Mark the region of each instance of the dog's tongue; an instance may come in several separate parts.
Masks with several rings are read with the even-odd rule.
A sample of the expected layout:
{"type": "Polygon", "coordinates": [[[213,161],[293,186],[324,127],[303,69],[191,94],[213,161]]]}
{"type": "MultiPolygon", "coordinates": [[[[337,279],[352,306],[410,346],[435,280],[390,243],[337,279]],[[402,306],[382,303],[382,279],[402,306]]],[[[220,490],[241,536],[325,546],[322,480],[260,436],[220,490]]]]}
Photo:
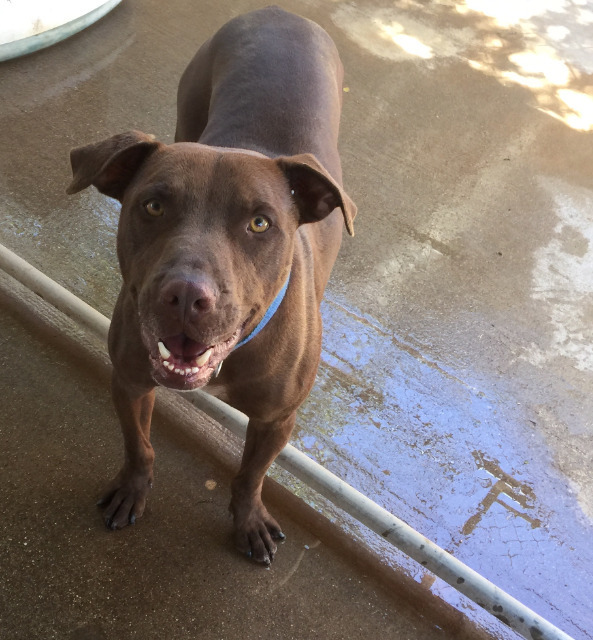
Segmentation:
{"type": "Polygon", "coordinates": [[[195,358],[206,350],[209,345],[197,342],[182,333],[177,335],[168,337],[162,340],[167,349],[176,357],[190,360],[195,358]]]}

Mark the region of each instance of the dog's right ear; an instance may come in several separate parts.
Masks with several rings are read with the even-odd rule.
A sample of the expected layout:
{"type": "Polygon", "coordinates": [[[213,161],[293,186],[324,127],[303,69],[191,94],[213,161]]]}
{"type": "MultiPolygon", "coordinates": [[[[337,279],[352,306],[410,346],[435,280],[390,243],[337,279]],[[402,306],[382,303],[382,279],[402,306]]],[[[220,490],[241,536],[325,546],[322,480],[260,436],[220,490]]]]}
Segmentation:
{"type": "Polygon", "coordinates": [[[163,144],[154,140],[154,136],[138,131],[129,131],[93,144],[73,149],[70,154],[70,158],[73,174],[73,179],[67,190],[67,194],[74,194],[93,184],[104,195],[122,200],[125,190],[145,159],[163,144]]]}

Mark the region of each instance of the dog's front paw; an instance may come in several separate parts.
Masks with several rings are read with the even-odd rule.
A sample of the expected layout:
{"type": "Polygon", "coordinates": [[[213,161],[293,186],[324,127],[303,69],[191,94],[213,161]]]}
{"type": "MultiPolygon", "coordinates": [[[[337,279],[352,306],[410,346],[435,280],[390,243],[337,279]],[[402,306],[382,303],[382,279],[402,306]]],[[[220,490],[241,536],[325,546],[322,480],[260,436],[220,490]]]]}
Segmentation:
{"type": "Polygon", "coordinates": [[[230,509],[234,516],[234,539],[237,549],[248,557],[259,563],[269,566],[273,560],[277,550],[276,540],[281,541],[285,540],[285,536],[282,532],[279,525],[262,504],[237,507],[231,503],[230,509]]]}
{"type": "Polygon", "coordinates": [[[152,486],[152,473],[140,472],[128,469],[124,466],[114,479],[110,482],[102,497],[96,504],[100,507],[105,507],[103,514],[105,524],[108,528],[113,530],[122,528],[129,524],[134,524],[137,518],[141,517],[144,511],[148,493],[152,486]]]}

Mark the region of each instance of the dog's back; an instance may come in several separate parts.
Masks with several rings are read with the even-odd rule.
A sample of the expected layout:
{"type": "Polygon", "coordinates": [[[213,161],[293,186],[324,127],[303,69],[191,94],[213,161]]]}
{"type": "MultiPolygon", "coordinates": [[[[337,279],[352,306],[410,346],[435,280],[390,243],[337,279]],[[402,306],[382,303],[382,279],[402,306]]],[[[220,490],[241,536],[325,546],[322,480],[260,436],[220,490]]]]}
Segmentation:
{"type": "Polygon", "coordinates": [[[318,24],[275,7],[269,7],[234,18],[202,46],[185,71],[179,85],[176,141],[199,141],[212,146],[235,147],[257,151],[271,157],[309,152],[316,156],[337,181],[341,184],[341,171],[337,148],[339,117],[341,107],[343,70],[335,44],[318,24]]]}

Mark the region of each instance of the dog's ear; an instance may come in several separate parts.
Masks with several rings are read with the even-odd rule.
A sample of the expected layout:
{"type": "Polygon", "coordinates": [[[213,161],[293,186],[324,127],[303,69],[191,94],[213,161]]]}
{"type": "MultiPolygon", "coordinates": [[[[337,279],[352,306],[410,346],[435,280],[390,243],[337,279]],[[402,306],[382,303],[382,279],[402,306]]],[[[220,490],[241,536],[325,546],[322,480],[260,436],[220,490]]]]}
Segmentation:
{"type": "Polygon", "coordinates": [[[312,154],[307,153],[288,157],[281,157],[276,159],[277,163],[287,177],[293,197],[299,209],[303,222],[312,222],[323,219],[339,206],[342,211],[347,231],[352,236],[354,235],[353,222],[357,212],[357,207],[340,186],[312,154]]]}
{"type": "Polygon", "coordinates": [[[86,188],[92,184],[102,193],[121,201],[127,187],[144,160],[162,144],[155,141],[153,136],[137,131],[129,131],[93,144],[76,148],[71,151],[70,158],[73,174],[73,179],[67,190],[67,194],[74,194],[86,188]]]}

